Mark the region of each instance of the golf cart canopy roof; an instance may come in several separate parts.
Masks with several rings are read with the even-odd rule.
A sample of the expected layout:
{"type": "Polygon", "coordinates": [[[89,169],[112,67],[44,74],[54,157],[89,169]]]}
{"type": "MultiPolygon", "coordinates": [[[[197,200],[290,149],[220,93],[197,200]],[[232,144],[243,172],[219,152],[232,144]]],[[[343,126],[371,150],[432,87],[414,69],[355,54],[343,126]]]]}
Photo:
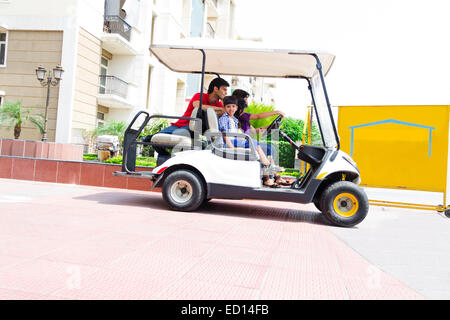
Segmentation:
{"type": "Polygon", "coordinates": [[[214,73],[222,75],[228,75],[283,78],[298,77],[312,78],[317,72],[315,55],[320,59],[323,74],[326,75],[331,67],[335,56],[327,53],[312,51],[306,51],[294,49],[269,49],[263,44],[259,42],[236,40],[231,41],[191,38],[171,42],[151,45],[150,50],[163,64],[173,71],[185,73],[202,73],[203,50],[206,58],[205,65],[205,73],[214,73]]]}

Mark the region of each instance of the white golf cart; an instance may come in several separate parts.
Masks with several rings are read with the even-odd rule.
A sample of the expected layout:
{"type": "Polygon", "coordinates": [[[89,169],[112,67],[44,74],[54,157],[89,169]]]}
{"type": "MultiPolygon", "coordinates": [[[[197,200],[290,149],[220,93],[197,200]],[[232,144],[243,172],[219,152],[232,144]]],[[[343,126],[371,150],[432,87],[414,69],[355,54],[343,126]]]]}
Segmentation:
{"type": "Polygon", "coordinates": [[[216,113],[212,109],[202,110],[202,104],[194,110],[190,118],[156,115],[150,116],[145,110],[138,113],[127,128],[124,138],[122,171],[113,173],[116,175],[152,179],[154,187],[162,187],[163,198],[172,210],[193,211],[210,199],[255,199],[296,202],[305,204],[313,202],[329,221],[335,225],[349,227],[360,223],[368,213],[369,203],[365,192],[358,185],[360,181],[359,170],[350,156],[340,150],[339,140],[326,89],[324,79],[334,60],[334,55],[309,51],[260,48],[258,43],[242,48],[242,42],[234,42],[234,46],[198,41],[194,43],[185,40],[177,43],[152,45],[150,49],[160,62],[175,72],[202,74],[200,92],[203,92],[205,74],[304,79],[310,92],[323,143],[323,147],[296,144],[280,130],[281,116],[277,117],[267,129],[268,132],[277,132],[298,150],[298,157],[310,165],[306,174],[295,181],[290,187],[270,188],[262,184],[262,167],[250,136],[240,133],[227,133],[226,135],[248,140],[250,148],[226,148],[223,143],[223,133],[219,132],[216,113]],[[149,121],[154,118],[181,119],[190,120],[190,128],[193,133],[182,135],[158,133],[152,136],[149,142],[138,142],[138,137],[149,121]],[[158,152],[157,166],[152,172],[136,171],[136,148],[138,144],[153,146],[158,152]],[[182,151],[174,153],[175,148],[182,151]]]}

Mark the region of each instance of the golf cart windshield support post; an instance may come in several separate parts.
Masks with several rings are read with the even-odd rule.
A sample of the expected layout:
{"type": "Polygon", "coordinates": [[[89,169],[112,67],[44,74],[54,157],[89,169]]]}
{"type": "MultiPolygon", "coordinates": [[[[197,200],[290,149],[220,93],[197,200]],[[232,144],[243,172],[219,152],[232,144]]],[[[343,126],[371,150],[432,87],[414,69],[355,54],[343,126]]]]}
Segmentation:
{"type": "Polygon", "coordinates": [[[314,109],[316,112],[317,120],[322,141],[324,146],[326,146],[325,139],[324,141],[324,136],[322,131],[321,122],[319,117],[319,113],[317,112],[317,108],[312,89],[311,83],[309,78],[304,76],[298,76],[292,75],[290,76],[286,76],[286,78],[293,79],[303,79],[307,81],[308,85],[308,89],[310,92],[312,98],[312,102],[314,109]]]}
{"type": "Polygon", "coordinates": [[[203,49],[199,49],[200,52],[201,50],[202,56],[202,66],[201,79],[200,96],[199,107],[201,111],[202,109],[203,94],[204,80],[205,70],[206,56],[205,52],[203,49]]]}
{"type": "Polygon", "coordinates": [[[312,89],[312,86],[310,80],[311,79],[305,78],[307,80],[308,84],[308,88],[310,92],[314,109],[315,110],[320,133],[321,135],[322,141],[324,146],[326,146],[326,144],[323,133],[321,125],[321,123],[318,111],[317,112],[317,107],[316,103],[312,89]]]}
{"type": "Polygon", "coordinates": [[[316,53],[311,55],[315,57],[317,63],[316,68],[318,69],[323,89],[328,109],[328,111],[330,116],[333,129],[334,132],[337,145],[337,150],[340,150],[340,143],[339,138],[332,113],[331,106],[327,92],[323,74],[322,70],[322,66],[319,58],[316,53]]]}

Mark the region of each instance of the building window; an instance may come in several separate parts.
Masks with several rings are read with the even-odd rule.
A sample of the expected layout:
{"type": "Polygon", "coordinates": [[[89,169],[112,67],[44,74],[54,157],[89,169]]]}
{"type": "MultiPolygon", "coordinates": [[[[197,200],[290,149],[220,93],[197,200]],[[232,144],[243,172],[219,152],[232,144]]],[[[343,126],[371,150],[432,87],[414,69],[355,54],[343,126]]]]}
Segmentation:
{"type": "Polygon", "coordinates": [[[105,122],[105,114],[101,112],[97,112],[97,127],[101,127],[104,126],[105,122]]]}
{"type": "Polygon", "coordinates": [[[7,44],[7,33],[0,33],[0,66],[4,67],[5,65],[6,67],[6,62],[7,44]]]}
{"type": "Polygon", "coordinates": [[[106,90],[106,82],[107,78],[106,78],[109,60],[105,57],[103,56],[101,57],[100,72],[100,84],[99,93],[104,94],[105,94],[106,90]]]}

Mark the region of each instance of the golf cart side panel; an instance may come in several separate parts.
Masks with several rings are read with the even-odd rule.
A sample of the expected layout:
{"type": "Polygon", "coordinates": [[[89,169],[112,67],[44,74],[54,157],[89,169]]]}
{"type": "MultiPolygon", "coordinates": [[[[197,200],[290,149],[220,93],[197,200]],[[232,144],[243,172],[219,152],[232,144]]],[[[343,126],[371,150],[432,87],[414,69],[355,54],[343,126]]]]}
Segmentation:
{"type": "Polygon", "coordinates": [[[299,190],[295,189],[287,189],[283,188],[277,189],[259,187],[261,188],[253,188],[223,184],[208,183],[208,198],[229,199],[239,200],[244,199],[266,200],[273,201],[283,201],[299,203],[310,203],[312,199],[322,180],[312,179],[309,182],[307,187],[299,190]]]}
{"type": "Polygon", "coordinates": [[[154,169],[153,172],[157,174],[161,170],[166,167],[168,168],[179,165],[184,165],[191,166],[200,172],[207,183],[223,184],[241,186],[252,188],[257,188],[261,186],[260,169],[260,165],[258,161],[248,161],[227,159],[215,155],[209,150],[195,151],[183,151],[178,153],[173,157],[166,161],[160,166],[154,169]]]}

